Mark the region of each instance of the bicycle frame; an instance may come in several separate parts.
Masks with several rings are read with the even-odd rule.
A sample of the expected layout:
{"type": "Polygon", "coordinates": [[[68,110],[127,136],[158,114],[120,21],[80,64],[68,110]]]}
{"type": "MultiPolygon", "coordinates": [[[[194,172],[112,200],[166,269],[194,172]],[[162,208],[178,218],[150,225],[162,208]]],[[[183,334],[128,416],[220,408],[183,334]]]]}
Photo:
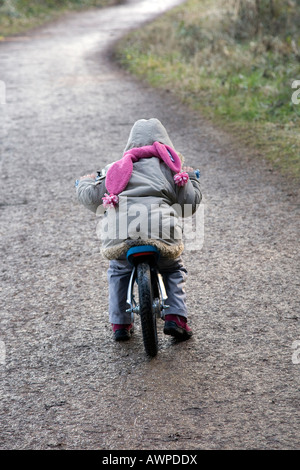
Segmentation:
{"type": "Polygon", "coordinates": [[[134,286],[137,276],[137,266],[141,260],[149,262],[153,273],[157,282],[159,297],[153,300],[153,309],[158,317],[164,318],[164,310],[168,308],[165,302],[168,298],[162,276],[159,271],[156,263],[159,253],[157,249],[148,245],[144,245],[142,246],[133,247],[128,251],[127,258],[133,267],[128,285],[127,296],[127,303],[131,307],[125,311],[131,314],[131,318],[133,322],[134,314],[140,314],[140,308],[135,299],[134,290],[134,286]]]}

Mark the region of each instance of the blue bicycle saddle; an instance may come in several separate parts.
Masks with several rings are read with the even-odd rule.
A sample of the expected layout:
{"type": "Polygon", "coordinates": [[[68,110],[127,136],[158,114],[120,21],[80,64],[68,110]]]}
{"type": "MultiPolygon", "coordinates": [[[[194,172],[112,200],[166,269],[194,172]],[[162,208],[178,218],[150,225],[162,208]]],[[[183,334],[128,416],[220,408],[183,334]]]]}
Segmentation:
{"type": "Polygon", "coordinates": [[[132,265],[133,258],[141,256],[153,255],[155,257],[156,261],[158,261],[160,254],[159,250],[155,247],[150,245],[142,245],[138,246],[135,246],[130,248],[127,253],[127,259],[132,265]]]}

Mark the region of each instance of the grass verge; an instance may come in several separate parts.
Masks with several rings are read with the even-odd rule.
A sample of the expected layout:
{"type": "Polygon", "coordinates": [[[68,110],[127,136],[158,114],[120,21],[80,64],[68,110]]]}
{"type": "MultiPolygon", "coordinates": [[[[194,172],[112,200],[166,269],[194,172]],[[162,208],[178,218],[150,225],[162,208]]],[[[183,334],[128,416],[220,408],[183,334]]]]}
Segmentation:
{"type": "Polygon", "coordinates": [[[253,9],[252,19],[250,6],[266,6],[268,0],[242,0],[238,2],[220,0],[190,0],[140,30],[130,33],[116,47],[116,58],[127,70],[141,78],[145,78],[152,86],[169,90],[190,106],[232,134],[240,145],[245,145],[257,155],[271,162],[272,166],[286,175],[300,180],[300,59],[299,18],[295,12],[300,2],[269,1],[271,6],[278,9],[271,12],[260,10],[259,22],[253,9]],[[237,2],[240,6],[239,11],[233,10],[237,2]],[[248,10],[240,8],[248,3],[248,10]],[[290,11],[286,9],[286,4],[290,4],[290,11]]]}
{"type": "Polygon", "coordinates": [[[105,7],[121,3],[121,0],[43,0],[0,0],[0,40],[4,40],[6,37],[19,34],[24,33],[30,29],[40,26],[50,21],[57,19],[63,14],[69,11],[77,11],[81,9],[85,9],[91,7],[105,7]]]}

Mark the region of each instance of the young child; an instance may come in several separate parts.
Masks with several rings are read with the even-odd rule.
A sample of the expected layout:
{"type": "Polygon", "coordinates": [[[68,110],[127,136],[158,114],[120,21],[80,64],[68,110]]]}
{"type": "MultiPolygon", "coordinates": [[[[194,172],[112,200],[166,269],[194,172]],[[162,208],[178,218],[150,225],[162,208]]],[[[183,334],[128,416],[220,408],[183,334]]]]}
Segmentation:
{"type": "Polygon", "coordinates": [[[101,235],[103,256],[110,260],[108,272],[109,288],[109,318],[112,325],[115,341],[129,340],[133,331],[130,313],[126,313],[128,306],[126,302],[128,284],[132,268],[126,258],[126,253],[130,246],[148,244],[155,246],[161,251],[158,266],[163,277],[168,297],[168,312],[165,316],[164,333],[179,339],[188,339],[193,333],[187,322],[185,284],[187,272],[182,262],[181,255],[183,249],[181,216],[193,215],[202,199],[199,181],[199,171],[189,167],[182,167],[183,161],[182,155],[176,152],[165,128],[158,119],[153,118],[148,120],[140,119],[132,127],[123,157],[119,160],[108,165],[96,176],[95,174],[83,176],[76,183],[77,196],[80,203],[97,214],[103,214],[101,235]],[[181,212],[188,207],[188,214],[181,212]]]}

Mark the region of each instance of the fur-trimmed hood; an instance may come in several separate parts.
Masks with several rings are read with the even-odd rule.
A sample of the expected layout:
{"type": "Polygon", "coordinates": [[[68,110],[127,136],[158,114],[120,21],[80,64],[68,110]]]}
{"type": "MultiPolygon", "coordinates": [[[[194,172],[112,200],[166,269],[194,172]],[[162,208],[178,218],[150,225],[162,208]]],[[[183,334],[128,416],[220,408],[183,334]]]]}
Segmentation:
{"type": "Polygon", "coordinates": [[[175,149],[175,148],[165,128],[159,120],[155,118],[148,119],[150,120],[142,119],[136,121],[132,128],[125,148],[124,153],[133,148],[141,147],[151,145],[157,141],[165,145],[167,145],[175,149]]]}
{"type": "Polygon", "coordinates": [[[152,145],[156,142],[159,142],[163,144],[171,147],[176,151],[180,158],[183,164],[184,160],[183,155],[174,147],[173,143],[170,138],[167,131],[161,122],[156,118],[151,118],[149,119],[141,119],[135,122],[130,132],[128,140],[124,150],[124,153],[131,149],[145,146],[152,145]]]}
{"type": "MultiPolygon", "coordinates": [[[[118,259],[123,257],[131,245],[149,244],[155,246],[160,250],[163,257],[176,259],[184,249],[181,218],[187,204],[191,208],[190,215],[195,212],[201,200],[201,195],[199,183],[194,173],[189,173],[189,178],[184,186],[177,185],[174,180],[175,172],[161,159],[149,156],[149,158],[142,158],[134,162],[130,178],[126,186],[118,195],[118,205],[108,208],[103,204],[107,196],[106,177],[108,173],[104,171],[102,177],[97,181],[91,179],[80,181],[77,190],[79,201],[87,207],[103,217],[97,228],[98,235],[102,242],[101,253],[108,259],[118,259]]],[[[182,164],[183,158],[175,148],[166,130],[159,120],[155,118],[138,120],[132,127],[124,152],[125,153],[133,149],[153,145],[156,141],[175,150],[182,164]]]]}

